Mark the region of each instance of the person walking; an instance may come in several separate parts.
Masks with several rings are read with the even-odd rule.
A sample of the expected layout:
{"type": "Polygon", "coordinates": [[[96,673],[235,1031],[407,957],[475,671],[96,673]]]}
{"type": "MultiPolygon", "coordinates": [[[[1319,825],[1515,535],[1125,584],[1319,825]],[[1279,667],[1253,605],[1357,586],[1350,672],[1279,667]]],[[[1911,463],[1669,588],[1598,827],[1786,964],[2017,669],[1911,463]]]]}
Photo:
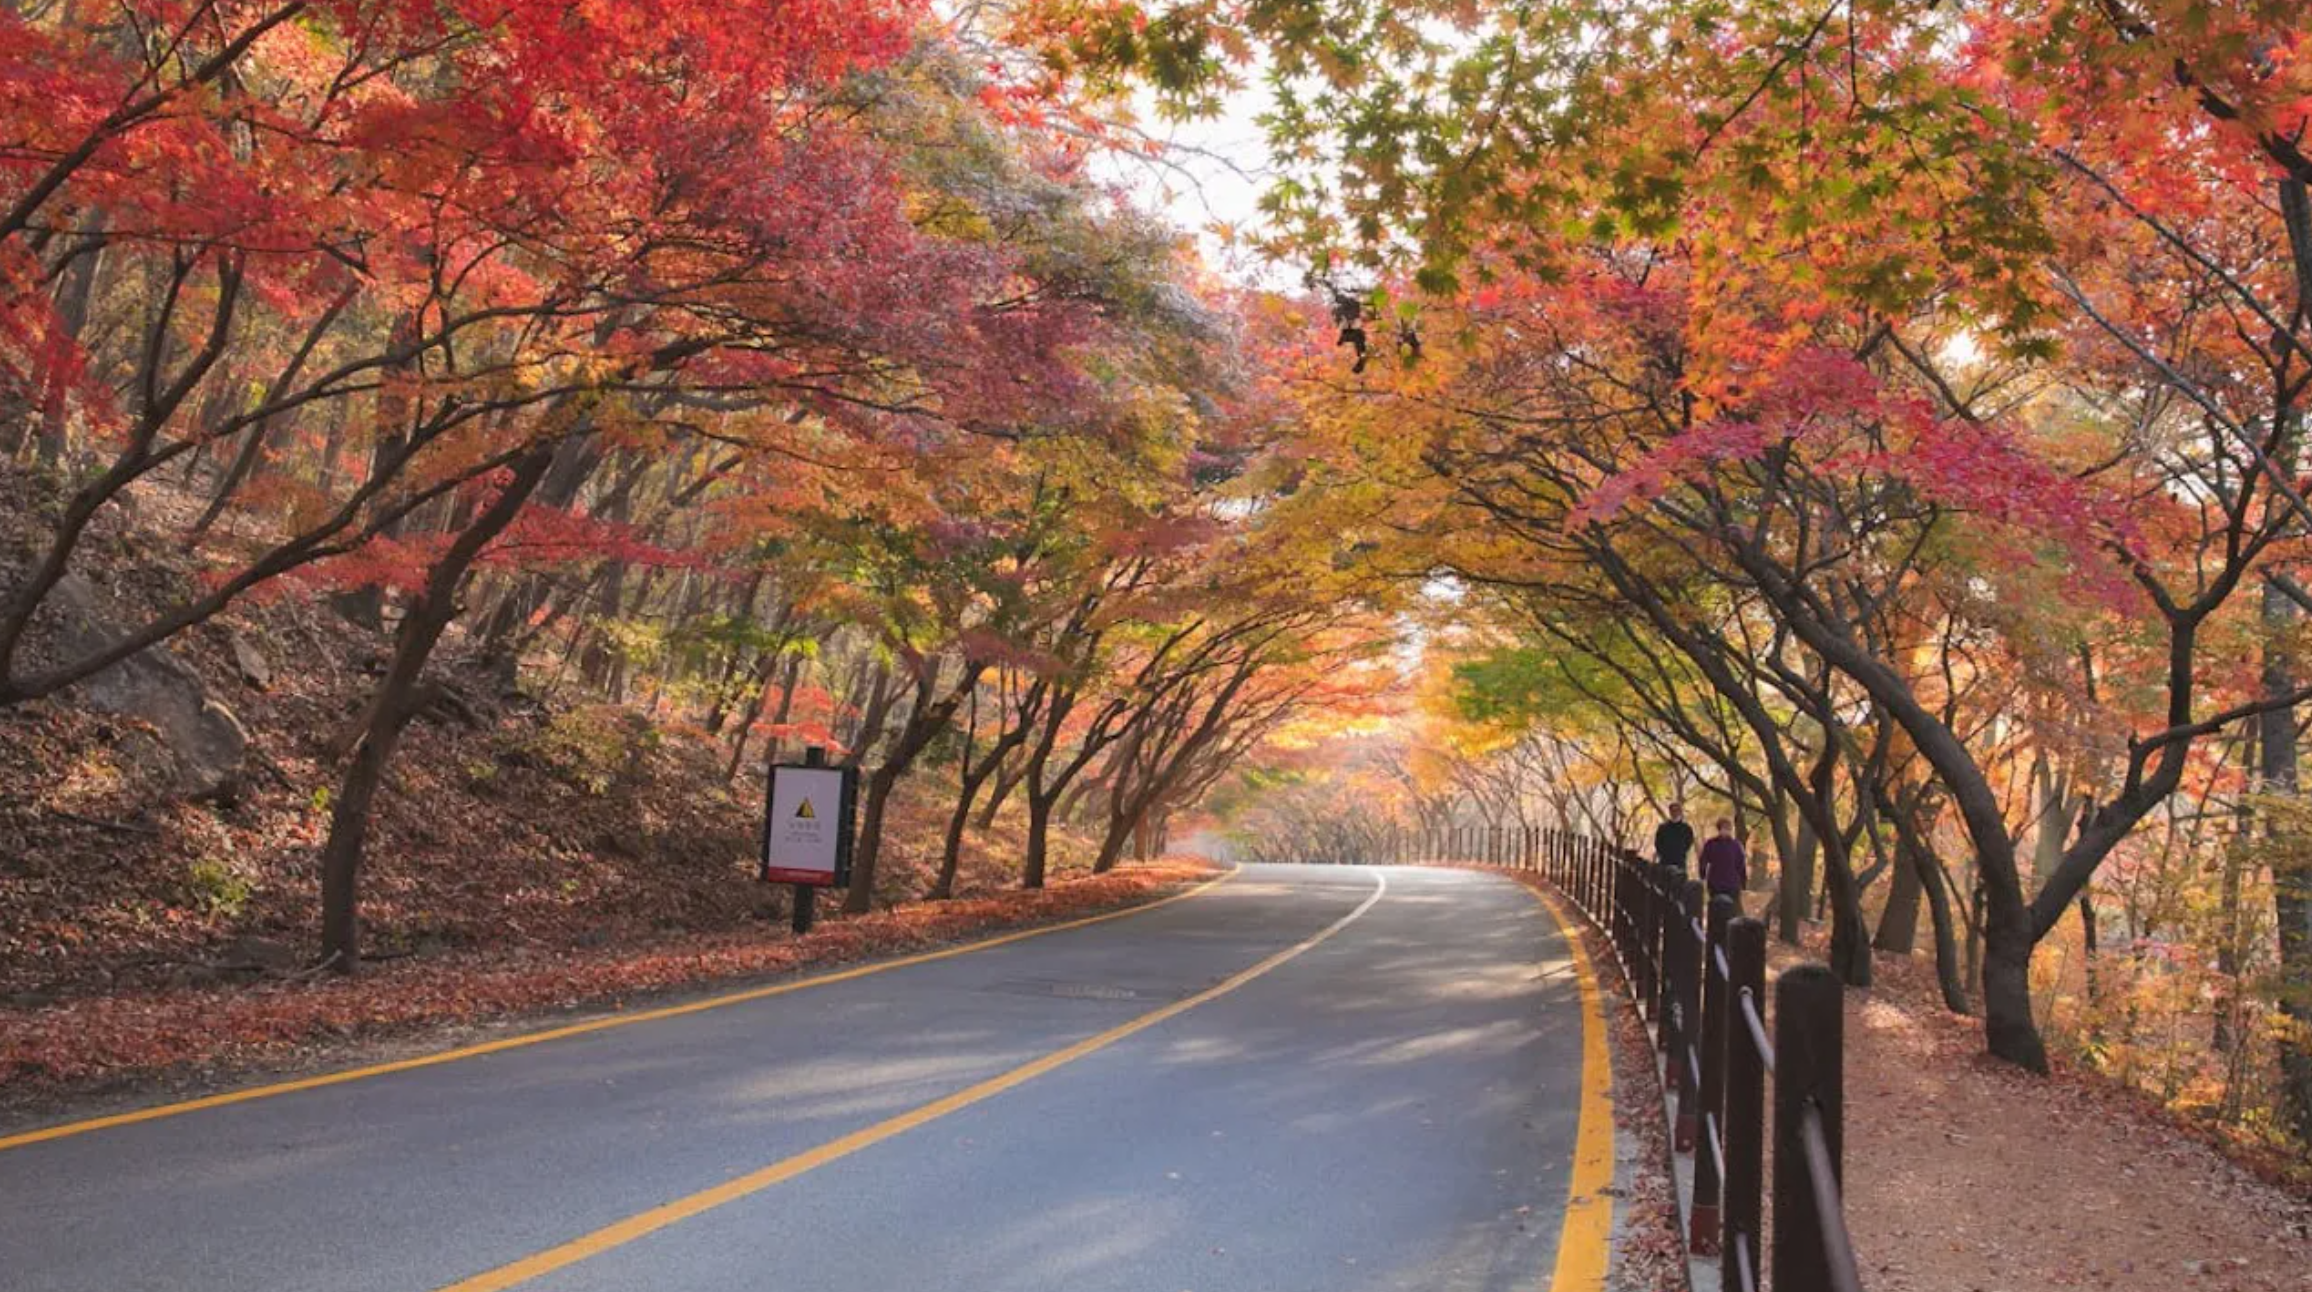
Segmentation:
{"type": "Polygon", "coordinates": [[[1695,839],[1693,828],[1685,821],[1682,801],[1673,801],[1666,818],[1657,828],[1653,840],[1656,864],[1666,870],[1674,870],[1681,881],[1686,874],[1687,858],[1695,839]]]}
{"type": "Polygon", "coordinates": [[[1741,908],[1741,896],[1747,881],[1747,862],[1745,850],[1734,834],[1733,821],[1721,817],[1715,824],[1713,837],[1703,845],[1700,855],[1701,878],[1710,899],[1723,895],[1732,900],[1738,915],[1741,908]]]}

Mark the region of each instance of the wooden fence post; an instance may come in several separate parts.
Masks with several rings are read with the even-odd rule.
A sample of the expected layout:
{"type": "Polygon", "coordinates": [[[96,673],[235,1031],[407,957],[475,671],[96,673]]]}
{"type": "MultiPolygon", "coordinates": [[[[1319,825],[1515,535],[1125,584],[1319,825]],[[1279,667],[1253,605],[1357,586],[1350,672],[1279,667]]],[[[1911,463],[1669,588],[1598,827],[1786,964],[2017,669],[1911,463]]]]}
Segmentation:
{"type": "Polygon", "coordinates": [[[1827,965],[1809,964],[1790,968],[1777,981],[1774,1017],[1775,1036],[1773,1206],[1775,1216],[1771,1284],[1777,1292],[1833,1292],[1831,1256],[1825,1241],[1825,1219],[1817,1205],[1808,1141],[1808,1122],[1819,1124],[1833,1181],[1839,1177],[1842,1152],[1843,1071],[1843,986],[1827,965]]]}
{"type": "MultiPolygon", "coordinates": [[[[1722,1153],[1725,1133],[1725,1078],[1731,986],[1728,976],[1718,971],[1735,905],[1732,898],[1718,894],[1708,903],[1702,977],[1701,1100],[1703,1139],[1716,1138],[1717,1152],[1722,1153]]],[[[1689,1240],[1690,1249],[1703,1254],[1716,1253],[1721,1189],[1717,1157],[1707,1142],[1696,1154],[1694,1194],[1689,1240]]]]}
{"type": "Polygon", "coordinates": [[[1729,925],[1727,943],[1733,988],[1728,1030],[1725,1149],[1726,1165],[1721,1211],[1723,1235],[1721,1285],[1728,1292],[1741,1292],[1747,1269],[1749,1286],[1756,1286],[1764,1270],[1760,1266],[1764,1156],[1765,1053],[1759,1048],[1765,1015],[1764,977],[1768,928],[1760,920],[1741,918],[1729,925]],[[1746,1013],[1755,1013],[1761,1026],[1753,1033],[1746,1013]]]}
{"type": "Polygon", "coordinates": [[[1686,963],[1689,957],[1688,942],[1675,934],[1680,905],[1665,894],[1665,933],[1662,949],[1663,984],[1661,1016],[1657,1039],[1664,1054],[1662,1073],[1665,1090],[1673,1094],[1676,1090],[1678,1057],[1683,1051],[1683,1033],[1689,1022],[1679,1011],[1680,996],[1678,984],[1686,977],[1686,963]]]}
{"type": "Polygon", "coordinates": [[[1703,887],[1697,879],[1687,881],[1670,936],[1680,948],[1676,1001],[1680,1025],[1679,1043],[1668,1056],[1677,1094],[1673,1140],[1675,1152],[1694,1152],[1700,1109],[1696,1063],[1701,1037],[1701,976],[1706,972],[1704,948],[1692,931],[1704,911],[1703,887]]]}
{"type": "Polygon", "coordinates": [[[1660,1026],[1660,985],[1662,974],[1660,955],[1664,905],[1658,876],[1650,866],[1641,861],[1636,864],[1642,912],[1639,936],[1641,943],[1639,955],[1644,967],[1641,978],[1635,985],[1641,1016],[1660,1026]]]}

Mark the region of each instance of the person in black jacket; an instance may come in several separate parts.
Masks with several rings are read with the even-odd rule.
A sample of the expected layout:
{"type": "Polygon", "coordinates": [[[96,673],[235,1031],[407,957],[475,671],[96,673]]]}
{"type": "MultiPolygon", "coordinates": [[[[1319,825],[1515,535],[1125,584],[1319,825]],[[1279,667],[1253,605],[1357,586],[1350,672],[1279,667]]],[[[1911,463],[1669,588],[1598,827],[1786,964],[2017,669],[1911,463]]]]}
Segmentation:
{"type": "Polygon", "coordinates": [[[1686,872],[1686,862],[1695,840],[1694,830],[1684,819],[1683,805],[1681,801],[1672,801],[1668,818],[1659,825],[1654,836],[1654,848],[1657,865],[1667,869],[1674,869],[1682,877],[1686,872]]]}

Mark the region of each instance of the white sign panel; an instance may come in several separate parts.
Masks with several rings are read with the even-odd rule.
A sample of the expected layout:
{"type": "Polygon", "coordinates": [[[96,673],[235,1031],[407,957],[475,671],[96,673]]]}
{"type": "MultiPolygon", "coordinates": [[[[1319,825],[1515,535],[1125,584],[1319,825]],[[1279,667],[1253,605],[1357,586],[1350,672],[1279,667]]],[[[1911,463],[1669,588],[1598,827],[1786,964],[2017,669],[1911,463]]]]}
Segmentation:
{"type": "Polygon", "coordinates": [[[830,885],[836,883],[843,858],[845,770],[838,768],[811,768],[780,765],[773,774],[766,833],[764,878],[770,882],[830,885]]]}

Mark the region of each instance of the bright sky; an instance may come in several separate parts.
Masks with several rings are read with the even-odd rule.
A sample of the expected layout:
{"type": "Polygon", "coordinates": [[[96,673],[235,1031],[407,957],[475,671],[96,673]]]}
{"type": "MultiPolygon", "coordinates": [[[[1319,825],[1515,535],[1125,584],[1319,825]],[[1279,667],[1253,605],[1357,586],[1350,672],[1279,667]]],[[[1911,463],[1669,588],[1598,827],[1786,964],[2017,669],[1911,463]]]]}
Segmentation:
{"type": "Polygon", "coordinates": [[[1270,265],[1241,242],[1232,247],[1215,231],[1226,224],[1251,234],[1262,222],[1256,203],[1269,178],[1267,145],[1256,119],[1269,102],[1265,90],[1256,85],[1231,97],[1219,118],[1181,123],[1165,122],[1155,115],[1152,97],[1142,95],[1138,108],[1145,133],[1172,146],[1162,161],[1112,154],[1096,157],[1092,173],[1127,190],[1143,208],[1166,212],[1177,226],[1196,234],[1208,263],[1215,271],[1237,281],[1287,287],[1298,280],[1297,272],[1270,265]]]}

